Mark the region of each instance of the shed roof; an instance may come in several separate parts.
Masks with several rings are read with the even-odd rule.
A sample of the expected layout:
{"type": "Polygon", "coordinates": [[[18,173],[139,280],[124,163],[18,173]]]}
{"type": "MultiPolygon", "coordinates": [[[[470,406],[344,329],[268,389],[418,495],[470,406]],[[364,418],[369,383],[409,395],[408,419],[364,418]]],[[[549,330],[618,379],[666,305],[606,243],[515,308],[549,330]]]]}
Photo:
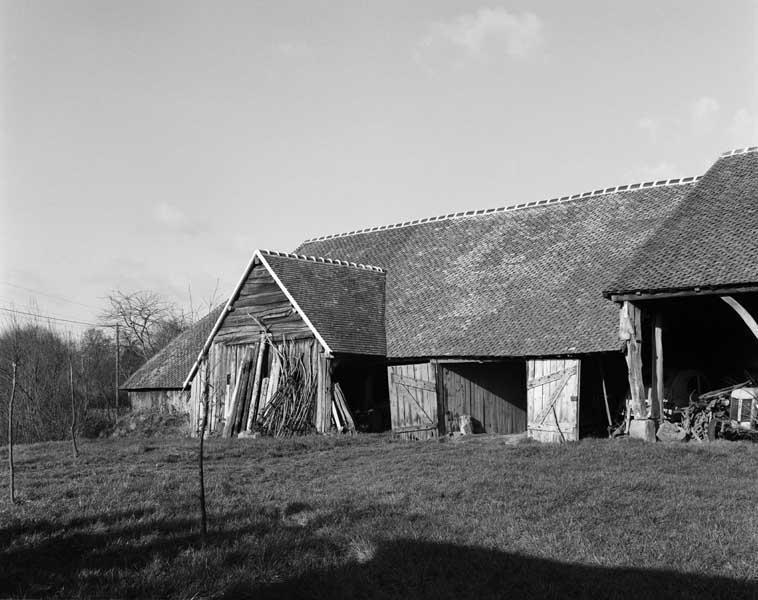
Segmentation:
{"type": "Polygon", "coordinates": [[[603,298],[602,293],[665,218],[670,216],[696,184],[693,178],[625,186],[504,209],[463,213],[305,241],[295,252],[371,263],[386,269],[386,325],[387,355],[391,358],[434,357],[538,356],[586,353],[619,349],[617,307],[603,298]]]}
{"type": "Polygon", "coordinates": [[[712,166],[693,190],[666,219],[656,233],[640,246],[627,268],[604,290],[608,293],[653,292],[688,290],[698,287],[729,287],[758,283],[758,161],[758,146],[742,150],[727,152],[712,166]]]}
{"type": "Polygon", "coordinates": [[[188,372],[189,372],[221,312],[224,306],[218,306],[205,316],[175,338],[134,373],[121,385],[121,389],[133,391],[152,389],[180,389],[188,372]]]}
{"type": "Polygon", "coordinates": [[[380,269],[370,266],[320,260],[316,258],[268,251],[259,251],[265,258],[275,275],[333,352],[384,356],[386,352],[385,323],[385,273],[380,269]]]}

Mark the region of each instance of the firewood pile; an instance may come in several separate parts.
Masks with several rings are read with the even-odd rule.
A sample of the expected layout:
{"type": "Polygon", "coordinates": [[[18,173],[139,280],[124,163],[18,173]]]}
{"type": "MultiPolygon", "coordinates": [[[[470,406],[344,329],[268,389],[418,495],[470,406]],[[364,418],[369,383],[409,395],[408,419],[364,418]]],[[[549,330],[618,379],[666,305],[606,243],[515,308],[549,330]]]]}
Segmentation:
{"type": "MultiPolygon", "coordinates": [[[[270,336],[264,333],[259,342],[246,350],[239,367],[235,385],[231,395],[229,411],[222,433],[223,437],[245,437],[262,435],[276,437],[287,437],[315,432],[318,390],[318,368],[315,364],[312,342],[294,340],[275,343],[270,336]]],[[[334,383],[330,413],[334,428],[341,433],[352,433],[356,431],[356,426],[339,383],[334,383]]]]}
{"type": "Polygon", "coordinates": [[[263,408],[262,413],[254,428],[262,434],[278,437],[285,437],[309,433],[313,428],[317,390],[317,379],[313,371],[306,366],[301,355],[293,344],[282,344],[281,350],[271,345],[278,356],[279,366],[278,382],[276,389],[267,405],[263,408]]]}
{"type": "Polygon", "coordinates": [[[681,428],[690,438],[699,441],[713,441],[720,438],[733,440],[742,439],[751,439],[758,442],[758,433],[755,429],[755,422],[746,428],[733,418],[735,400],[734,395],[735,391],[754,385],[753,381],[749,380],[741,383],[702,394],[696,398],[690,400],[690,404],[681,411],[681,428]]]}

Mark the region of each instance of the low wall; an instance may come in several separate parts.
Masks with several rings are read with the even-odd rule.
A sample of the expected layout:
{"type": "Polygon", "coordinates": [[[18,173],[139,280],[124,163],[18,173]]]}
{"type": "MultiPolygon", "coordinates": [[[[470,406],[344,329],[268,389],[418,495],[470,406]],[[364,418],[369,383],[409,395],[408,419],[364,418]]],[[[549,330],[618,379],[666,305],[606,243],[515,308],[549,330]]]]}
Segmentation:
{"type": "Polygon", "coordinates": [[[176,412],[189,413],[190,409],[190,391],[172,390],[141,390],[139,391],[128,391],[128,397],[133,411],[148,411],[165,413],[176,412]]]}

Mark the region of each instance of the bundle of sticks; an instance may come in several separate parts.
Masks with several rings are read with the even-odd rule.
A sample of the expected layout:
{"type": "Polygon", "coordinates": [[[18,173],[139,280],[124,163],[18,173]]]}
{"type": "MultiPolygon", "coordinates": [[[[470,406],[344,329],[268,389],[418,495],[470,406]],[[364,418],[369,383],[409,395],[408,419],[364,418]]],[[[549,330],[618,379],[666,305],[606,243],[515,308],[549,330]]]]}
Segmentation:
{"type": "Polygon", "coordinates": [[[264,408],[254,428],[262,434],[283,437],[308,433],[313,429],[317,390],[317,377],[306,365],[301,354],[292,342],[281,345],[281,350],[272,344],[271,347],[277,354],[279,368],[275,391],[264,408]]]}

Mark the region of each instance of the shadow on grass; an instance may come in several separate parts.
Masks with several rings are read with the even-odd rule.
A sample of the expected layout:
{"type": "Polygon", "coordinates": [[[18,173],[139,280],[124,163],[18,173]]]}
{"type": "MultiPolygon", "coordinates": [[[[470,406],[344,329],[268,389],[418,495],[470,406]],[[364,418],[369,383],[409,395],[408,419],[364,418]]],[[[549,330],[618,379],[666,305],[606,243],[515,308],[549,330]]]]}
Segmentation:
{"type": "MultiPolygon", "coordinates": [[[[114,581],[111,588],[101,587],[104,573],[126,570],[135,573],[146,568],[154,559],[163,559],[169,562],[186,549],[201,547],[197,518],[191,515],[184,518],[156,518],[153,510],[137,510],[71,519],[63,523],[43,521],[0,529],[0,597],[12,594],[36,597],[67,590],[69,594],[83,585],[96,584],[102,595],[124,596],[123,582],[114,581]]],[[[272,521],[249,522],[239,526],[250,514],[241,512],[223,515],[230,526],[226,528],[221,522],[215,525],[206,538],[207,548],[220,548],[232,538],[246,535],[257,536],[264,535],[276,524],[272,521]]],[[[143,582],[147,586],[149,594],[150,582],[143,582]]]]}
{"type": "MultiPolygon", "coordinates": [[[[202,555],[209,559],[210,577],[176,559],[187,549],[199,549],[197,518],[160,518],[152,510],[100,515],[60,523],[42,522],[0,530],[0,596],[166,597],[263,598],[414,598],[438,600],[472,598],[566,598],[619,599],[658,598],[758,598],[758,583],[679,572],[571,564],[484,548],[402,539],[375,543],[365,540],[353,540],[345,552],[345,543],[317,533],[331,522],[329,514],[313,515],[307,523],[296,519],[313,511],[308,504],[294,502],[284,507],[262,511],[253,516],[248,510],[225,514],[214,524],[202,555]],[[285,556],[292,560],[291,578],[271,583],[282,575],[281,570],[271,579],[262,565],[264,558],[249,544],[265,536],[276,541],[266,551],[276,561],[285,556]],[[339,566],[298,570],[301,555],[314,557],[319,562],[327,555],[341,557],[339,566]],[[156,574],[151,568],[155,560],[162,561],[164,572],[156,574]],[[194,595],[189,590],[208,590],[194,595]]],[[[343,508],[339,513],[344,523],[372,519],[372,512],[343,508]]]]}
{"type": "Polygon", "coordinates": [[[311,572],[284,582],[253,588],[240,584],[226,589],[222,597],[230,599],[295,598],[411,598],[437,600],[471,598],[589,598],[595,599],[700,598],[758,598],[758,582],[742,581],[687,573],[629,568],[611,568],[565,563],[475,547],[465,547],[452,544],[398,540],[379,545],[371,556],[363,556],[364,560],[333,569],[311,572]]]}

